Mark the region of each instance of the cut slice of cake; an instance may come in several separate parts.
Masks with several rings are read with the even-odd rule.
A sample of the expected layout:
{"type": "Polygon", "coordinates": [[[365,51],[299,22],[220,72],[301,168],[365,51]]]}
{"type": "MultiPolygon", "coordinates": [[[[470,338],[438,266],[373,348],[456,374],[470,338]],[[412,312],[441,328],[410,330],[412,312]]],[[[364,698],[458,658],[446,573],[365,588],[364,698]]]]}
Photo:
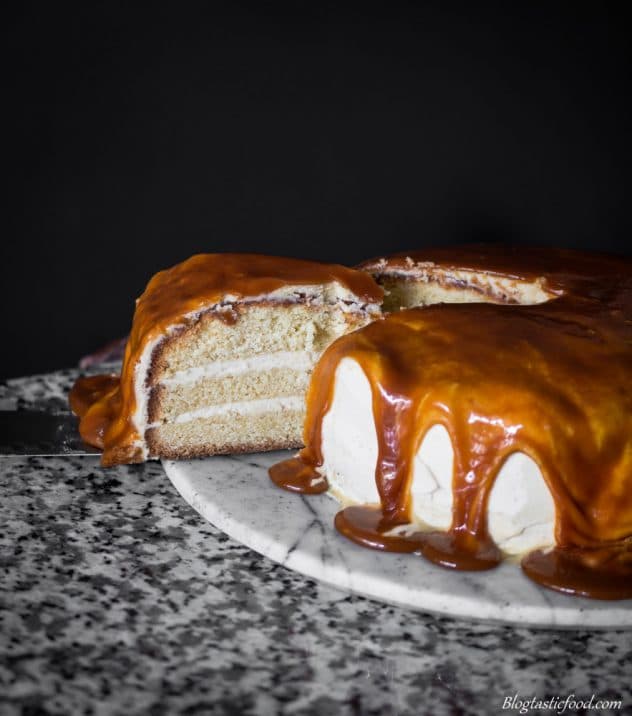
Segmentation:
{"type": "Polygon", "coordinates": [[[84,378],[76,383],[70,396],[72,409],[81,417],[80,432],[85,441],[103,449],[102,464],[107,465],[156,458],[181,458],[299,447],[302,443],[305,395],[313,366],[325,348],[336,338],[379,317],[382,291],[367,273],[341,266],[293,259],[244,254],[201,254],[153,277],[137,304],[120,379],[84,378]]]}

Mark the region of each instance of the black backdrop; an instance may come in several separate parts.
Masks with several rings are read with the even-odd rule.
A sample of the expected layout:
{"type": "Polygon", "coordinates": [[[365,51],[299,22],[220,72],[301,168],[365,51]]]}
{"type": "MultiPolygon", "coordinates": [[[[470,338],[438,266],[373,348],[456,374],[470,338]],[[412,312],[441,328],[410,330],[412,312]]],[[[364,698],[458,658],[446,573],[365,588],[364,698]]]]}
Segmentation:
{"type": "Polygon", "coordinates": [[[297,3],[290,10],[271,3],[183,3],[161,8],[111,2],[89,3],[77,12],[62,11],[57,3],[26,5],[3,23],[10,75],[4,90],[9,187],[3,245],[2,293],[4,341],[0,378],[75,364],[80,355],[127,331],[135,300],[151,274],[196,252],[236,250],[285,254],[351,263],[378,253],[473,240],[565,246],[630,253],[630,28],[611,6],[598,3],[562,11],[558,4],[390,3],[354,11],[320,3],[297,3]]]}

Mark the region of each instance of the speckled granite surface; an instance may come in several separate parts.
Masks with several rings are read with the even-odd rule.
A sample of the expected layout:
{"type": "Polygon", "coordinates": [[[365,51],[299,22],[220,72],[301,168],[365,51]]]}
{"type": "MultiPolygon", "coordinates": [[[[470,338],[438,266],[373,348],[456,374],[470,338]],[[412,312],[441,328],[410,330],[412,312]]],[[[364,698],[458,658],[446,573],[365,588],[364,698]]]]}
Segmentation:
{"type": "MultiPolygon", "coordinates": [[[[600,713],[632,713],[632,639],[631,632],[545,631],[461,622],[396,608],[336,592],[270,562],[221,534],[184,503],[156,463],[103,470],[94,457],[20,458],[0,457],[0,708],[1,714],[438,714],[520,713],[502,708],[504,699],[518,693],[520,699],[559,697],[621,699],[623,708],[600,713]]],[[[0,385],[0,409],[66,410],[64,396],[76,372],[69,371],[0,385]]]]}

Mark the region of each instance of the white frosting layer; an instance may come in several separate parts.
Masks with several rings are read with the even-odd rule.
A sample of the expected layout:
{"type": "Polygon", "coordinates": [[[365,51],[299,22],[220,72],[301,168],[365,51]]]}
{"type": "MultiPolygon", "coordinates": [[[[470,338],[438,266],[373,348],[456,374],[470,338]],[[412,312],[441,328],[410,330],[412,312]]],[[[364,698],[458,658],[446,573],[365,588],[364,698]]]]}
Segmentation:
{"type": "Polygon", "coordinates": [[[173,422],[179,424],[188,422],[195,419],[225,416],[262,414],[270,412],[293,411],[303,410],[305,402],[304,396],[300,395],[235,402],[209,406],[180,414],[173,422]]]}
{"type": "MultiPolygon", "coordinates": [[[[358,363],[345,357],[337,368],[334,399],[322,425],[322,450],[324,461],[321,471],[329,481],[331,494],[345,504],[380,504],[375,481],[375,470],[378,452],[377,436],[372,411],[372,400],[369,382],[358,363]]],[[[503,464],[491,492],[488,505],[488,525],[491,536],[501,549],[510,554],[519,554],[554,544],[555,510],[553,500],[538,465],[524,453],[514,453],[503,464]]],[[[452,481],[454,453],[450,437],[443,426],[434,425],[427,432],[415,458],[411,491],[413,518],[417,526],[448,529],[452,520],[452,481]]]]}
{"type": "MultiPolygon", "coordinates": [[[[149,392],[146,387],[146,382],[149,369],[150,370],[153,351],[162,338],[160,338],[148,343],[134,369],[134,384],[136,408],[134,415],[132,417],[132,422],[140,436],[144,436],[146,430],[148,426],[148,412],[149,392]]],[[[137,446],[141,449],[144,460],[148,459],[148,448],[143,438],[137,442],[137,446]]]]}
{"type": "Polygon", "coordinates": [[[187,384],[205,378],[214,379],[237,376],[251,372],[264,371],[278,368],[289,369],[297,371],[311,371],[318,356],[314,353],[306,351],[280,351],[273,353],[266,353],[239,359],[219,361],[177,372],[173,376],[163,379],[161,383],[168,386],[187,384]]]}
{"type": "MultiPolygon", "coordinates": [[[[240,297],[236,295],[228,294],[224,295],[221,302],[216,305],[217,309],[220,310],[225,307],[230,308],[231,303],[255,303],[263,301],[273,301],[284,302],[291,301],[307,303],[314,305],[331,305],[344,312],[363,312],[374,315],[381,313],[381,306],[380,302],[372,303],[364,303],[360,301],[358,296],[340,283],[334,281],[328,284],[310,285],[287,285],[269,293],[256,296],[240,297]]],[[[204,310],[215,308],[215,306],[207,306],[204,310]]]]}

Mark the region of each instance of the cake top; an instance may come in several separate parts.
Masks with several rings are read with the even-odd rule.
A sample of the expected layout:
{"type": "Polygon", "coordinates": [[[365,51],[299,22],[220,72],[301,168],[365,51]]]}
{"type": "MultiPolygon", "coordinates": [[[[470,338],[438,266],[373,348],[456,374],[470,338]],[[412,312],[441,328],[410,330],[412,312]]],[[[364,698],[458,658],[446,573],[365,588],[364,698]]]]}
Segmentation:
{"type": "Polygon", "coordinates": [[[338,284],[343,290],[342,299],[360,304],[380,305],[384,293],[368,273],[339,265],[253,254],[198,254],[175,266],[154,275],[136,304],[132,327],[125,352],[120,380],[113,376],[108,379],[86,379],[78,382],[71,392],[70,398],[72,410],[81,417],[80,432],[85,441],[104,449],[102,464],[141,460],[141,439],[134,426],[132,418],[137,408],[135,371],[146,349],[175,326],[206,310],[216,310],[218,318],[227,322],[235,320],[231,307],[237,302],[264,300],[287,302],[302,300],[304,296],[300,288],[338,284]]]}
{"type": "Polygon", "coordinates": [[[426,270],[435,268],[445,271],[464,271],[501,276],[527,282],[544,280],[552,292],[582,293],[581,286],[587,283],[603,285],[606,278],[629,276],[632,269],[632,260],[623,257],[566,249],[523,246],[507,246],[491,244],[467,244],[457,246],[433,248],[409,252],[404,252],[368,260],[360,264],[357,268],[376,274],[385,272],[415,275],[426,270]]]}
{"type": "Polygon", "coordinates": [[[356,508],[341,512],[336,526],[357,541],[394,549],[417,550],[440,564],[470,569],[491,567],[501,558],[486,530],[486,503],[495,478],[506,457],[517,450],[529,455],[540,467],[556,505],[556,542],[568,550],[531,554],[523,563],[526,573],[549,586],[588,595],[617,598],[632,594],[632,262],[570,251],[528,251],[522,269],[522,249],[473,249],[420,252],[366,262],[364,268],[413,271],[432,264],[487,273],[487,269],[522,280],[542,279],[553,298],[538,305],[442,304],[396,312],[338,340],[325,351],[312,377],[308,399],[304,449],[298,462],[276,472],[278,481],[310,483],[310,470],[322,464],[320,427],[333,399],[336,369],[343,358],[355,359],[371,384],[379,450],[375,478],[382,505],[378,521],[356,508]],[[434,423],[445,426],[454,445],[453,524],[449,532],[404,539],[387,535],[388,529],[408,521],[412,464],[425,433],[434,423]]]}

